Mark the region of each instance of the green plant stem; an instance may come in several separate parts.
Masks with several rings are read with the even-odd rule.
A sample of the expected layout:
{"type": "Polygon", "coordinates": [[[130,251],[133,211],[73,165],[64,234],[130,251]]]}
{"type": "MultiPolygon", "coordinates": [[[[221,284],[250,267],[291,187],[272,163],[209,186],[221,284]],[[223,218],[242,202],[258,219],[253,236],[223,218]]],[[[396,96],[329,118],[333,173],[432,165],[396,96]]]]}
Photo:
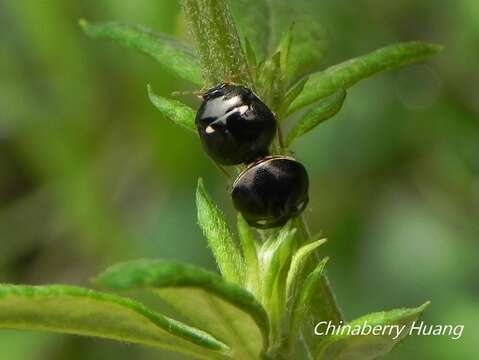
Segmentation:
{"type": "Polygon", "coordinates": [[[252,86],[252,81],[244,52],[231,14],[228,6],[228,2],[223,0],[181,0],[180,2],[189,24],[190,32],[195,39],[197,51],[202,64],[204,80],[208,86],[214,85],[226,81],[230,81],[244,84],[250,87],[252,86]]]}

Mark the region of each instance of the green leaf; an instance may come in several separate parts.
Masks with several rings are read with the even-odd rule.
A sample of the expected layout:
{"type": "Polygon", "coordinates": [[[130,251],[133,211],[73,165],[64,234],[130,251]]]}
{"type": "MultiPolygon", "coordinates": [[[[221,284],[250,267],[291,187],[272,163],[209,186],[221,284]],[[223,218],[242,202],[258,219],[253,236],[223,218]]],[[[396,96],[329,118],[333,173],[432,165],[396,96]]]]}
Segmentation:
{"type": "Polygon", "coordinates": [[[284,314],[286,301],[285,293],[286,289],[286,279],[291,260],[292,255],[296,248],[296,228],[291,228],[291,223],[287,223],[277,234],[273,234],[269,240],[264,243],[259,252],[260,268],[263,286],[262,293],[262,302],[266,308],[270,317],[270,321],[275,341],[280,340],[281,332],[280,325],[284,314]]]}
{"type": "Polygon", "coordinates": [[[408,42],[391,45],[377,50],[370,53],[341,63],[326,69],[326,70],[312,74],[307,81],[301,94],[294,100],[289,109],[289,114],[303,107],[330,95],[341,89],[346,89],[363,79],[385,70],[396,68],[409,64],[421,61],[428,57],[437,53],[442,49],[438,45],[420,42],[408,42]]]}
{"type": "Polygon", "coordinates": [[[179,101],[165,98],[159,96],[154,93],[152,87],[149,85],[147,85],[147,89],[149,98],[153,105],[166,117],[172,121],[179,126],[188,131],[197,134],[197,131],[195,123],[195,118],[196,114],[194,110],[179,101]]]}
{"type": "MultiPolygon", "coordinates": [[[[310,353],[315,351],[322,341],[322,338],[315,335],[311,330],[311,324],[315,324],[321,321],[331,321],[335,324],[340,323],[345,321],[342,313],[329,282],[326,270],[323,270],[316,284],[315,290],[311,294],[312,297],[309,303],[308,310],[302,331],[302,338],[310,353]]],[[[313,252],[308,256],[302,256],[304,262],[302,274],[307,274],[313,272],[317,267],[319,260],[318,254],[313,252]]],[[[309,238],[308,231],[300,217],[296,222],[298,227],[306,234],[305,238],[309,238]]],[[[302,248],[306,253],[308,248],[302,248]]],[[[302,281],[296,281],[297,284],[302,281]]]]}
{"type": "Polygon", "coordinates": [[[257,246],[255,239],[250,227],[241,215],[242,214],[238,214],[237,219],[237,225],[240,241],[245,263],[246,281],[245,280],[246,288],[254,293],[258,293],[260,285],[260,275],[257,246]]]}
{"type": "Polygon", "coordinates": [[[309,1],[306,8],[300,8],[300,6],[291,2],[285,2],[282,12],[285,21],[284,27],[289,26],[294,22],[294,26],[291,31],[292,42],[288,57],[287,65],[284,73],[288,82],[294,81],[303,75],[318,69],[326,50],[326,40],[325,32],[318,17],[318,4],[314,2],[309,1]]]}
{"type": "Polygon", "coordinates": [[[273,293],[277,284],[281,282],[280,280],[283,270],[288,269],[295,244],[296,229],[291,227],[289,223],[282,228],[277,236],[273,234],[271,239],[265,242],[261,248],[259,254],[260,266],[260,270],[263,276],[263,282],[264,286],[263,293],[263,297],[265,301],[273,300],[273,293]]]}
{"type": "Polygon", "coordinates": [[[231,81],[243,84],[252,88],[252,82],[246,60],[236,28],[228,6],[228,2],[223,0],[181,0],[180,2],[187,19],[191,33],[195,40],[202,66],[204,77],[209,85],[214,85],[226,81],[231,81]]]}
{"type": "Polygon", "coordinates": [[[307,112],[302,117],[293,127],[287,136],[286,145],[290,146],[295,139],[314,129],[318,125],[336,115],[343,105],[346,95],[346,91],[341,89],[332,95],[321,101],[317,105],[307,112]]]}
{"type": "Polygon", "coordinates": [[[281,85],[283,80],[281,76],[280,63],[281,54],[277,51],[272,57],[261,64],[259,68],[259,72],[257,84],[258,92],[260,93],[262,101],[270,107],[274,111],[278,108],[282,91],[281,85]]]}
{"type": "Polygon", "coordinates": [[[183,79],[198,85],[202,85],[201,69],[194,52],[190,47],[171,37],[161,34],[157,34],[146,28],[134,25],[130,25],[118,22],[112,22],[92,24],[83,19],[79,23],[82,28],[87,35],[94,38],[105,38],[113,40],[126,47],[131,48],[150,56],[157,60],[164,68],[183,79]]]}
{"type": "Polygon", "coordinates": [[[269,43],[270,28],[269,24],[270,10],[266,0],[235,0],[229,2],[239,31],[242,38],[248,38],[257,56],[259,61],[263,61],[270,52],[269,43]]]}
{"type": "Polygon", "coordinates": [[[307,76],[305,77],[304,77],[292,86],[286,93],[277,111],[278,117],[280,121],[286,116],[288,109],[290,105],[299,95],[302,92],[305,85],[309,77],[307,76]]]}
{"type": "MultiPolygon", "coordinates": [[[[292,306],[292,310],[290,328],[288,335],[288,347],[290,354],[294,353],[294,349],[302,327],[305,323],[307,313],[310,307],[313,295],[317,288],[317,284],[321,279],[325,266],[329,259],[325,257],[318,265],[314,271],[309,274],[305,280],[303,285],[298,294],[292,306]]],[[[315,246],[311,246],[307,249],[303,248],[303,254],[309,253],[317,246],[321,245],[321,243],[316,242],[309,245],[317,244],[315,246]]]]}
{"type": "Polygon", "coordinates": [[[304,268],[306,262],[311,254],[320,246],[326,242],[326,239],[323,238],[312,242],[303,246],[299,249],[295,253],[292,258],[290,268],[288,272],[286,283],[286,298],[289,299],[293,297],[294,293],[294,287],[300,282],[304,268]]]}
{"type": "Polygon", "coordinates": [[[255,51],[252,46],[251,43],[247,37],[246,37],[244,43],[245,41],[245,55],[247,59],[249,65],[251,69],[252,70],[256,68],[258,64],[256,55],[255,51]]]}
{"type": "Polygon", "coordinates": [[[243,284],[244,276],[244,264],[242,256],[234,241],[230,231],[222,213],[214,203],[206,191],[204,187],[202,179],[199,178],[196,195],[196,204],[197,208],[198,222],[206,238],[215,258],[221,273],[226,280],[239,284],[243,284]]]}
{"type": "Polygon", "coordinates": [[[192,322],[192,324],[212,334],[230,347],[230,356],[235,359],[259,359],[261,354],[268,348],[268,318],[263,308],[251,294],[235,284],[229,283],[216,274],[194,266],[159,260],[139,260],[113,266],[98,277],[95,281],[104,286],[119,290],[129,290],[133,288],[145,288],[153,291],[165,300],[180,314],[192,322]]]}
{"type": "Polygon", "coordinates": [[[231,2],[232,9],[241,35],[249,38],[260,60],[264,60],[275,52],[290,27],[294,23],[294,28],[291,32],[292,41],[287,64],[286,76],[289,80],[294,79],[317,68],[325,50],[324,31],[318,20],[319,10],[319,3],[309,0],[298,0],[293,2],[284,0],[236,0],[231,2]]]}
{"type": "Polygon", "coordinates": [[[281,74],[287,74],[289,65],[290,63],[290,55],[292,43],[292,32],[294,27],[295,26],[291,25],[284,35],[280,43],[278,48],[278,52],[281,54],[280,59],[281,74]]]}
{"type": "Polygon", "coordinates": [[[345,330],[343,335],[333,335],[327,336],[321,344],[319,351],[315,355],[315,359],[356,360],[370,360],[386,354],[391,351],[393,347],[403,340],[408,334],[414,322],[417,321],[429,304],[428,302],[416,308],[406,308],[389,311],[370,314],[359,318],[349,323],[352,329],[361,327],[366,323],[372,327],[379,326],[398,326],[401,331],[397,331],[397,328],[392,328],[391,334],[387,333],[383,335],[354,335],[348,334],[345,330]]]}
{"type": "Polygon", "coordinates": [[[245,54],[248,64],[252,79],[252,87],[253,91],[256,91],[257,87],[258,69],[258,62],[257,58],[256,53],[251,43],[247,37],[246,36],[244,40],[245,46],[244,44],[245,50],[245,54]]]}
{"type": "MultiPolygon", "coordinates": [[[[304,316],[308,319],[303,324],[303,328],[302,332],[303,338],[309,349],[314,353],[321,345],[323,338],[316,336],[312,330],[311,332],[311,324],[316,324],[321,321],[330,321],[334,324],[344,323],[344,317],[336,300],[335,295],[332,289],[325,269],[324,268],[319,279],[316,283],[316,288],[311,294],[312,297],[309,303],[308,313],[304,316]]],[[[317,264],[312,258],[308,259],[307,263],[304,270],[306,272],[311,271],[317,264]]]]}
{"type": "Polygon", "coordinates": [[[145,345],[159,347],[187,354],[197,358],[208,359],[228,359],[227,354],[229,350],[226,345],[204,332],[154,312],[150,310],[138,302],[125,298],[77,287],[65,286],[26,286],[0,285],[0,328],[35,330],[43,330],[88,336],[92,336],[145,345]]]}

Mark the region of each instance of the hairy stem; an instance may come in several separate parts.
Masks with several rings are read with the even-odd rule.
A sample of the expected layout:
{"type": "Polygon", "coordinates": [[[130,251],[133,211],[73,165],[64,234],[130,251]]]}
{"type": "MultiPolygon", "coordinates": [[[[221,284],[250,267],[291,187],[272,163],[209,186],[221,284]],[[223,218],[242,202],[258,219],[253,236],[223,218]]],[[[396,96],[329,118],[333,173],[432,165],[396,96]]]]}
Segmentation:
{"type": "Polygon", "coordinates": [[[196,43],[197,50],[202,64],[204,80],[208,86],[214,85],[226,81],[231,81],[241,83],[250,87],[252,86],[252,82],[251,77],[244,52],[231,14],[228,6],[228,2],[223,0],[181,0],[181,5],[188,22],[190,31],[196,43]]]}

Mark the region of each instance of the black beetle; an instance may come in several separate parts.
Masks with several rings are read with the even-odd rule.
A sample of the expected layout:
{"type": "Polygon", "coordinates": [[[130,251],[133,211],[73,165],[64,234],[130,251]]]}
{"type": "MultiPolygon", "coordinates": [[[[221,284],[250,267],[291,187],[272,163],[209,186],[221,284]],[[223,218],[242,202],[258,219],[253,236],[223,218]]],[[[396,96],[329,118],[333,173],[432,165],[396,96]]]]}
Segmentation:
{"type": "Polygon", "coordinates": [[[291,157],[281,156],[269,156],[250,164],[238,177],[233,184],[231,195],[235,208],[239,211],[250,226],[266,229],[284,225],[288,220],[297,216],[304,210],[308,203],[309,178],[306,170],[303,165],[291,157]]]}
{"type": "Polygon", "coordinates": [[[268,155],[268,149],[276,133],[276,120],[274,115],[264,103],[249,89],[243,86],[223,83],[202,94],[203,101],[196,115],[196,124],[203,147],[210,157],[219,164],[228,165],[247,163],[268,155]]]}

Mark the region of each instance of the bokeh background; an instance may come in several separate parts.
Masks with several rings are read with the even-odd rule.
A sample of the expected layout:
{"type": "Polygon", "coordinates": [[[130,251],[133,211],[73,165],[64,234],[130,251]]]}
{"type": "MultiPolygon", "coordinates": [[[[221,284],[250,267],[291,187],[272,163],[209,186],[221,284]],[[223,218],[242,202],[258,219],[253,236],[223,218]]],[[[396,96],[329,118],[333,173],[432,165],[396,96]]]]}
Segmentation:
{"type": "MultiPolygon", "coordinates": [[[[150,82],[158,93],[167,97],[174,91],[192,89],[164,72],[153,60],[108,42],[91,40],[82,34],[77,24],[79,17],[91,20],[121,20],[145,25],[162,32],[185,37],[184,27],[176,0],[0,0],[0,282],[37,284],[61,282],[88,285],[88,279],[112,263],[143,257],[157,257],[181,260],[214,269],[214,262],[196,224],[194,202],[195,182],[200,175],[232,221],[234,216],[223,179],[202,152],[196,139],[162,118],[146,98],[146,84],[150,82]]],[[[323,67],[395,41],[419,39],[445,44],[444,52],[427,63],[387,73],[361,83],[351,90],[341,113],[296,143],[297,156],[306,164],[312,178],[311,205],[307,215],[314,231],[322,231],[330,240],[323,253],[331,256],[329,270],[339,301],[349,319],[373,311],[433,301],[424,318],[430,324],[465,324],[463,338],[454,341],[446,337],[414,337],[403,344],[387,359],[476,359],[479,334],[479,242],[479,106],[477,86],[479,82],[479,7],[476,0],[401,0],[397,1],[367,0],[344,1],[322,0],[317,18],[326,28],[330,45],[323,67]]],[[[185,359],[169,353],[105,341],[60,335],[0,330],[0,360],[185,359]]]]}

